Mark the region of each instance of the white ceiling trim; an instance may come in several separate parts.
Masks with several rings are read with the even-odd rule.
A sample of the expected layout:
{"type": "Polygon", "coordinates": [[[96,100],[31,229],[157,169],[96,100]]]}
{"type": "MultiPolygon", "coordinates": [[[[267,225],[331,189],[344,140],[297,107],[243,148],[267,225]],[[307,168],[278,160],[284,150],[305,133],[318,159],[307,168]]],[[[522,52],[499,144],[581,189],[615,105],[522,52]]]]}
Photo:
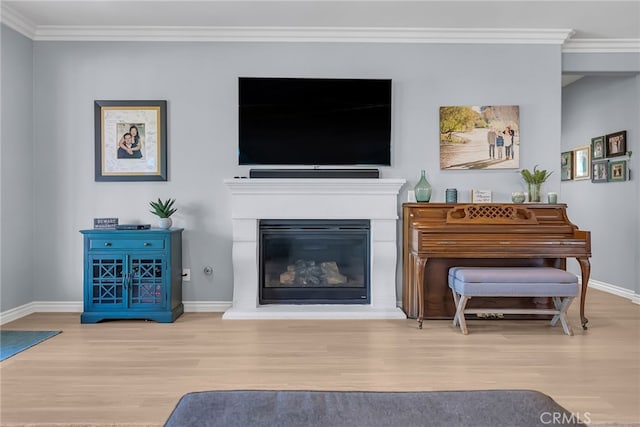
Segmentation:
{"type": "Polygon", "coordinates": [[[561,44],[563,53],[640,53],[640,39],[570,39],[575,31],[568,29],[508,29],[436,28],[363,28],[341,27],[147,27],[138,28],[111,26],[39,26],[6,4],[0,2],[0,20],[9,27],[35,41],[218,41],[239,42],[243,41],[260,42],[335,42],[404,43],[461,43],[484,44],[561,44]]]}
{"type": "Polygon", "coordinates": [[[0,16],[1,22],[23,35],[33,40],[35,36],[37,27],[37,25],[10,7],[0,1],[0,16]]]}
{"type": "Polygon", "coordinates": [[[562,49],[562,53],[640,53],[640,39],[569,39],[564,45],[562,49]]]}
{"type": "Polygon", "coordinates": [[[203,27],[183,26],[167,27],[87,26],[38,26],[32,39],[38,41],[186,41],[259,42],[348,42],[381,43],[450,43],[483,44],[562,44],[575,32],[570,29],[520,29],[498,28],[393,28],[383,27],[377,28],[343,27],[203,27]]]}

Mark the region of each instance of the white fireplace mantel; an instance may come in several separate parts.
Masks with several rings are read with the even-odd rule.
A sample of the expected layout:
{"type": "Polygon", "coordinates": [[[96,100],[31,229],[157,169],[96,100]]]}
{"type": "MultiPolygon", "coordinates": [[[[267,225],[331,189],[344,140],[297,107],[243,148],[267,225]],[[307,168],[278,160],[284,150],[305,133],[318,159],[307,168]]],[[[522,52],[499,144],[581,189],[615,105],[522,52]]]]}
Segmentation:
{"type": "Polygon", "coordinates": [[[399,191],[406,181],[402,179],[339,179],[237,178],[224,180],[232,195],[233,248],[232,252],[234,276],[232,307],[223,314],[224,319],[316,319],[320,318],[339,319],[407,318],[397,306],[396,286],[398,198],[399,191]],[[258,223],[260,219],[368,219],[370,223],[370,304],[279,304],[259,305],[259,272],[258,223]]]}

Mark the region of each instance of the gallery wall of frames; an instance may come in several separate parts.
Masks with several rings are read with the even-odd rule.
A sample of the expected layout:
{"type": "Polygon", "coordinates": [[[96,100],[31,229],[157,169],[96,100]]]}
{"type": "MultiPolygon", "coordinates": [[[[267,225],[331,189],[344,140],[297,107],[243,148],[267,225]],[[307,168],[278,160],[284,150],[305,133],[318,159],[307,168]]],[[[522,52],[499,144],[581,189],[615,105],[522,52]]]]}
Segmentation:
{"type": "Polygon", "coordinates": [[[605,135],[591,138],[590,144],[574,148],[573,150],[561,153],[561,180],[565,181],[591,179],[592,183],[602,183],[626,181],[631,179],[631,173],[629,165],[632,152],[627,150],[627,131],[623,130],[605,135]]]}

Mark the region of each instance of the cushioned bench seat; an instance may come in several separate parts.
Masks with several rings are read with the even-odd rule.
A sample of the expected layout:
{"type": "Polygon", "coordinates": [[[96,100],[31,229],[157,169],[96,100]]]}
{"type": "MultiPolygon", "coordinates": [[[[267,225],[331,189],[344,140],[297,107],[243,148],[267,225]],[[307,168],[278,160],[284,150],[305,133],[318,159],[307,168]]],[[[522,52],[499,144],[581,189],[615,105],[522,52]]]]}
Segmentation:
{"type": "Polygon", "coordinates": [[[559,319],[567,336],[573,334],[566,317],[566,312],[571,303],[578,293],[578,281],[576,276],[563,270],[547,267],[451,267],[449,272],[448,282],[453,294],[456,307],[456,313],[453,320],[454,326],[458,324],[464,334],[468,334],[464,314],[496,312],[496,309],[467,309],[466,304],[471,297],[552,297],[555,309],[499,309],[504,314],[553,314],[552,325],[556,324],[559,319]]]}

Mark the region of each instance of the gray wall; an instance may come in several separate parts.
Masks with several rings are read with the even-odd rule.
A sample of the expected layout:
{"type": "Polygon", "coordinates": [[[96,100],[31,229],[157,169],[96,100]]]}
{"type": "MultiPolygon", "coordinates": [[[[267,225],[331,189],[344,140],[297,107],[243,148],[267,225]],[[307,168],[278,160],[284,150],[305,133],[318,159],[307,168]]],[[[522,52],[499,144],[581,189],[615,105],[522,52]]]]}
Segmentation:
{"type": "MultiPolygon", "coordinates": [[[[639,167],[634,155],[629,167],[633,170],[632,181],[609,183],[593,183],[589,180],[569,181],[561,183],[561,198],[568,203],[570,218],[581,228],[592,231],[592,279],[639,293],[640,260],[640,232],[639,223],[640,187],[638,183],[639,167]]],[[[627,129],[627,151],[640,152],[638,144],[640,129],[640,75],[630,76],[587,76],[564,88],[562,111],[562,151],[568,151],[590,143],[590,138],[627,129]]]]}
{"type": "MultiPolygon", "coordinates": [[[[433,200],[443,200],[445,187],[457,187],[465,198],[472,187],[493,188],[496,200],[508,201],[511,192],[522,187],[516,171],[439,171],[438,146],[438,109],[440,105],[517,104],[521,106],[521,127],[526,136],[521,153],[524,165],[554,168],[558,160],[546,154],[560,151],[560,79],[561,57],[559,46],[509,46],[419,45],[263,43],[90,43],[35,42],[35,167],[43,184],[37,188],[37,200],[57,208],[36,214],[36,234],[43,239],[35,254],[41,261],[36,271],[36,293],[41,300],[79,300],[81,295],[82,251],[79,229],[91,226],[92,217],[117,216],[123,222],[155,220],[147,211],[147,201],[159,197],[177,197],[179,209],[174,225],[185,227],[184,266],[192,268],[192,281],[183,288],[186,301],[230,301],[232,294],[230,197],[221,180],[248,173],[248,168],[237,167],[237,76],[258,76],[380,77],[393,79],[393,167],[383,169],[383,177],[407,177],[413,187],[421,169],[426,169],[435,191],[433,200]],[[93,181],[93,101],[97,99],[168,99],[169,183],[98,183],[93,181]],[[205,264],[215,267],[212,279],[201,274],[205,264]]],[[[547,190],[559,190],[559,177],[547,184],[547,190]]]]}
{"type": "MultiPolygon", "coordinates": [[[[561,57],[560,46],[303,43],[150,43],[110,42],[34,42],[33,174],[35,182],[34,231],[37,243],[29,255],[38,262],[33,264],[33,301],[82,301],[82,240],[78,230],[91,227],[93,217],[119,216],[121,222],[153,223],[156,219],[148,213],[147,202],[158,197],[176,197],[179,210],[173,224],[184,228],[184,266],[192,268],[192,281],[184,285],[185,301],[231,301],[232,289],[230,198],[222,179],[247,174],[249,169],[237,166],[237,76],[373,77],[393,79],[393,140],[392,167],[382,168],[383,177],[408,179],[398,204],[406,199],[406,190],[416,184],[420,169],[426,169],[434,189],[433,201],[443,201],[445,187],[458,187],[461,201],[468,201],[470,188],[492,188],[495,201],[509,201],[511,192],[525,188],[516,171],[439,171],[438,108],[443,105],[519,104],[522,134],[521,167],[537,165],[556,171],[542,191],[561,191],[558,156],[561,150],[561,57]],[[105,183],[93,181],[94,142],[93,101],[99,99],[164,99],[168,100],[169,181],[152,183],[105,183]],[[208,264],[216,270],[212,277],[205,276],[201,269],[208,264]]],[[[3,106],[10,101],[3,92],[3,106]]],[[[16,300],[2,309],[22,303],[16,300]]],[[[400,292],[401,279],[399,274],[397,286],[400,292]]],[[[32,161],[25,154],[24,163],[32,161]]],[[[3,282],[3,288],[14,285],[3,282]]]]}
{"type": "Polygon", "coordinates": [[[33,187],[38,178],[34,176],[33,159],[33,57],[31,40],[1,25],[0,33],[1,59],[1,101],[0,190],[0,312],[29,303],[35,299],[33,282],[36,265],[34,261],[33,216],[35,201],[33,197],[33,187]]]}

